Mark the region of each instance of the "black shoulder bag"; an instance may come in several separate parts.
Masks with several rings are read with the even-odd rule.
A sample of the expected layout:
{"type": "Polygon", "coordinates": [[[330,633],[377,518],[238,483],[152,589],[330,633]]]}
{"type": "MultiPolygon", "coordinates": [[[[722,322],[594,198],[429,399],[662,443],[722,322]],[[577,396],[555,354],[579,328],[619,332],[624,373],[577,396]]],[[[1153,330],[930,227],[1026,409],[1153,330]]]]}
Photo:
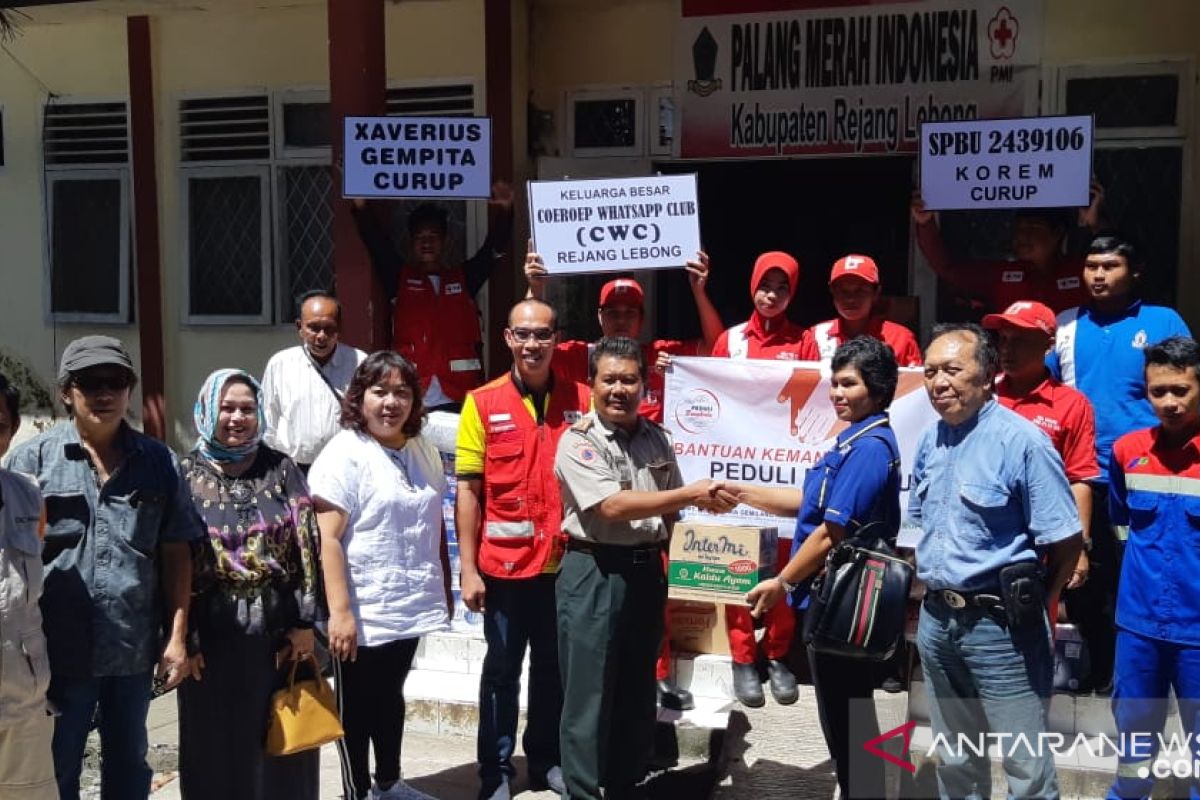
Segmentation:
{"type": "MultiPolygon", "coordinates": [[[[887,524],[878,518],[879,497],[872,515],[872,521],[838,544],[828,554],[824,571],[813,583],[809,608],[804,621],[803,639],[815,652],[869,661],[885,661],[893,655],[904,632],[907,603],[913,575],[912,565],[896,555],[893,546],[897,531],[888,529],[887,524]]],[[[877,436],[888,445],[893,457],[888,468],[894,472],[899,470],[899,455],[886,439],[877,436]]],[[[856,439],[887,423],[882,420],[861,431],[841,446],[845,447],[856,439]]],[[[823,501],[826,486],[837,473],[836,469],[827,472],[820,488],[823,501]]]]}

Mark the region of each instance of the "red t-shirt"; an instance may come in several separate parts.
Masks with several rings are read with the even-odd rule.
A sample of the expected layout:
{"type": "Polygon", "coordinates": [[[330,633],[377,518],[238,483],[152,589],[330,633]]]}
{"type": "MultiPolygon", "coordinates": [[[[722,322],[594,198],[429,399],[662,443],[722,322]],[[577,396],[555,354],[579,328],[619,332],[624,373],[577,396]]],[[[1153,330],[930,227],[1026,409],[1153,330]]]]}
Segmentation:
{"type": "MultiPolygon", "coordinates": [[[[884,342],[891,348],[900,367],[920,366],[923,362],[922,353],[912,332],[905,326],[878,318],[872,318],[865,334],[884,342]]],[[[800,359],[807,361],[826,361],[831,359],[836,348],[844,343],[840,317],[811,326],[805,333],[800,350],[800,359]]]]}
{"type": "MultiPolygon", "coordinates": [[[[662,423],[663,413],[664,376],[654,368],[660,352],[676,356],[699,356],[703,346],[702,340],[655,340],[643,346],[643,356],[647,373],[647,378],[642,402],[639,408],[640,415],[656,423],[662,423]]],[[[580,340],[568,340],[556,346],[552,366],[558,374],[564,378],[586,384],[590,382],[590,354],[593,344],[580,340]]]]}
{"type": "Polygon", "coordinates": [[[729,328],[720,335],[712,348],[711,355],[715,357],[790,360],[800,360],[800,350],[804,335],[804,329],[785,318],[776,329],[764,335],[748,323],[743,323],[729,328]]]}
{"type": "Polygon", "coordinates": [[[1041,273],[1027,263],[1012,261],[980,261],[954,262],[947,252],[936,224],[916,225],[918,244],[930,265],[940,278],[959,290],[980,297],[986,305],[985,313],[1001,313],[1013,303],[1021,300],[1042,302],[1057,313],[1087,303],[1090,297],[1081,279],[1085,259],[1078,257],[1059,258],[1048,275],[1041,273]]]}
{"type": "Polygon", "coordinates": [[[1063,461],[1068,481],[1073,483],[1100,478],[1100,472],[1096,456],[1094,411],[1086,395],[1049,377],[1023,397],[1015,396],[1009,388],[1007,380],[1002,376],[996,383],[996,395],[999,403],[1032,422],[1048,435],[1063,461]]]}

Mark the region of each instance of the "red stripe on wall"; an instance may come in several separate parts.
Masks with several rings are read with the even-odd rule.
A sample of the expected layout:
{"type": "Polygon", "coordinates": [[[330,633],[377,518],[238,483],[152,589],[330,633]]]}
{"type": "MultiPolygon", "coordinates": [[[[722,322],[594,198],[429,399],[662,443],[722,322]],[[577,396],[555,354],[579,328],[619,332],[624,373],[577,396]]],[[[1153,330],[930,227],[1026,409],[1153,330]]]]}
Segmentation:
{"type": "Polygon", "coordinates": [[[682,17],[735,15],[740,15],[756,13],[773,13],[817,10],[827,8],[833,9],[860,6],[894,5],[900,2],[917,2],[921,0],[682,0],[682,17]]]}

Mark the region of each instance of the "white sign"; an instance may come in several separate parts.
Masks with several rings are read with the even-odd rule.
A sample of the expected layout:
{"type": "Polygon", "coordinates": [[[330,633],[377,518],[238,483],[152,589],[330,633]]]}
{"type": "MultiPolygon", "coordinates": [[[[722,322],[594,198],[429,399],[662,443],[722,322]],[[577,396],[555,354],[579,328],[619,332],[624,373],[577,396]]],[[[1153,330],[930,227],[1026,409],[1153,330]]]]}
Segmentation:
{"type": "Polygon", "coordinates": [[[685,158],[753,158],[807,154],[865,154],[915,151],[921,122],[1022,116],[1036,112],[1042,56],[1043,0],[931,0],[885,4],[876,2],[748,3],[744,0],[680,0],[680,17],[675,36],[674,87],[680,122],[681,155],[685,158]],[[784,5],[810,6],[802,10],[785,10],[784,5]]]}
{"type": "Polygon", "coordinates": [[[1020,119],[925,123],[921,128],[920,170],[922,199],[929,210],[1022,208],[1029,207],[1083,207],[1088,205],[1092,162],[1093,118],[1089,116],[1063,116],[1020,119]]]}
{"type": "Polygon", "coordinates": [[[343,196],[367,198],[390,197],[434,197],[489,198],[491,189],[491,123],[489,118],[385,117],[345,117],[344,122],[344,145],[343,196]]]}
{"type": "Polygon", "coordinates": [[[540,182],[529,182],[530,221],[534,246],[551,275],[681,267],[701,249],[695,174],[637,178],[540,182]]]}
{"type": "MultiPolygon", "coordinates": [[[[685,482],[706,479],[801,489],[807,469],[833,447],[836,437],[848,424],[838,420],[830,399],[828,376],[822,376],[819,364],[790,361],[676,357],[667,375],[664,424],[672,434],[676,457],[685,482]]],[[[902,455],[901,509],[907,508],[907,494],[916,444],[923,429],[937,419],[923,386],[921,369],[901,369],[896,395],[888,413],[902,455]]],[[[742,504],[726,515],[708,515],[691,510],[687,518],[735,525],[776,526],[781,537],[792,538],[796,518],[776,518],[742,504]]]]}

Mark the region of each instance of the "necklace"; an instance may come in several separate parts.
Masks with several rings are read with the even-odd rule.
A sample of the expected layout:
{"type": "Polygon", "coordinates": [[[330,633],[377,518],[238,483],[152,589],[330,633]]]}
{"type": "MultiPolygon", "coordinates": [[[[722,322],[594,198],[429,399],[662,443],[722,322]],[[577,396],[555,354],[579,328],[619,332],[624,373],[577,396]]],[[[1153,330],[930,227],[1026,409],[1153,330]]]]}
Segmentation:
{"type": "Polygon", "coordinates": [[[413,489],[413,487],[408,469],[401,452],[381,445],[391,461],[401,474],[401,482],[402,486],[408,489],[413,489]]]}

